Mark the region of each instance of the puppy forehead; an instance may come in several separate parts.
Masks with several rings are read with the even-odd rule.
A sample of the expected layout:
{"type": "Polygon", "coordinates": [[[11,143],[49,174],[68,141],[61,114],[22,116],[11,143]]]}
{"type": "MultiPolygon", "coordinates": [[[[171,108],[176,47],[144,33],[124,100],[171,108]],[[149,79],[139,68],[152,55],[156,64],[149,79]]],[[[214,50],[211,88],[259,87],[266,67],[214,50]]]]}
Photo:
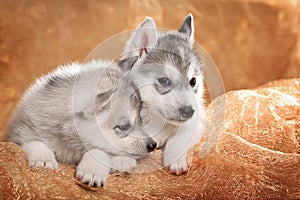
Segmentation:
{"type": "Polygon", "coordinates": [[[183,74],[189,78],[189,74],[196,74],[200,73],[201,69],[201,60],[200,58],[194,49],[188,44],[186,40],[184,40],[176,35],[168,35],[161,38],[160,39],[157,46],[157,57],[160,57],[160,61],[164,60],[165,64],[166,62],[173,63],[174,67],[176,68],[183,74]]]}
{"type": "MultiPolygon", "coordinates": [[[[184,76],[188,79],[190,79],[194,76],[201,74],[201,61],[199,57],[195,51],[189,46],[188,46],[181,41],[176,40],[168,41],[169,37],[163,37],[160,41],[156,47],[148,53],[143,63],[150,66],[149,67],[153,69],[150,71],[156,71],[156,73],[161,73],[162,69],[161,68],[163,65],[163,69],[176,69],[179,73],[179,74],[184,76]]],[[[149,69],[144,69],[146,74],[146,71],[151,69],[147,68],[149,69]]],[[[172,72],[168,74],[173,74],[172,72]]]]}
{"type": "Polygon", "coordinates": [[[179,71],[178,70],[177,66],[172,63],[168,62],[167,62],[163,65],[164,71],[164,72],[170,79],[175,80],[186,79],[185,74],[183,74],[179,71]]]}
{"type": "Polygon", "coordinates": [[[172,80],[172,82],[178,85],[180,85],[184,87],[187,87],[188,85],[188,80],[186,76],[186,74],[182,74],[178,69],[173,63],[166,62],[164,65],[164,72],[166,76],[172,80]]]}

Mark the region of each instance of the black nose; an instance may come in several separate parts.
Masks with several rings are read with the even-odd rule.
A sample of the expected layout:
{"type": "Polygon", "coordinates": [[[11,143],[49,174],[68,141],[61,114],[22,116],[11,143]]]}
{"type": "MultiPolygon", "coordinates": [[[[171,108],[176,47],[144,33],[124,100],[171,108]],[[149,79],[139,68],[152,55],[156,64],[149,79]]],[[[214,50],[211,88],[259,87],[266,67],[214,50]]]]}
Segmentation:
{"type": "Polygon", "coordinates": [[[194,111],[192,107],[190,106],[182,106],[184,107],[180,108],[180,112],[181,116],[185,118],[189,118],[193,116],[194,111]]]}
{"type": "Polygon", "coordinates": [[[147,144],[147,148],[148,152],[152,152],[157,146],[157,144],[154,140],[153,142],[151,142],[147,144]]]}

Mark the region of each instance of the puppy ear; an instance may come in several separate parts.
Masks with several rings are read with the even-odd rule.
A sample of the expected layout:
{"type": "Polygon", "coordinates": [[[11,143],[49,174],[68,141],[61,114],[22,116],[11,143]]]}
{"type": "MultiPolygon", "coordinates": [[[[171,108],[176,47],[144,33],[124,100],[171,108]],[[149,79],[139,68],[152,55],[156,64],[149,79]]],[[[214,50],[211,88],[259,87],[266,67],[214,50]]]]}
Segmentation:
{"type": "Polygon", "coordinates": [[[146,17],[145,19],[139,27],[133,34],[126,44],[125,53],[127,58],[128,57],[138,56],[140,57],[144,54],[148,52],[152,48],[154,48],[157,42],[157,32],[156,28],[155,23],[151,17],[146,17]]]}
{"type": "Polygon", "coordinates": [[[138,60],[139,56],[135,56],[133,57],[124,58],[120,60],[119,60],[118,64],[122,71],[125,72],[130,71],[136,62],[138,60]]]}
{"type": "Polygon", "coordinates": [[[191,13],[187,15],[179,30],[178,30],[179,32],[184,34],[189,38],[191,43],[193,44],[194,40],[194,23],[193,16],[191,13]]]}
{"type": "Polygon", "coordinates": [[[112,94],[116,91],[112,89],[111,89],[109,90],[108,90],[102,93],[97,94],[95,101],[95,109],[96,113],[100,111],[106,106],[108,106],[109,103],[112,97],[112,94]]]}

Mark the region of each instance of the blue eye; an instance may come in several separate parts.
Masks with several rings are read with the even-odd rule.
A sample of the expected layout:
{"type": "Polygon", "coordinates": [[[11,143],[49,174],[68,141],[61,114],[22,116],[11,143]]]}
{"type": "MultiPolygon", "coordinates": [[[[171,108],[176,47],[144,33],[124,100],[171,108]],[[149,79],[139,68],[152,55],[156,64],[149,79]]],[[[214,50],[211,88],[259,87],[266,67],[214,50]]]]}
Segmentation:
{"type": "Polygon", "coordinates": [[[167,86],[171,85],[171,80],[165,77],[163,78],[158,78],[158,82],[163,86],[167,86]]]}

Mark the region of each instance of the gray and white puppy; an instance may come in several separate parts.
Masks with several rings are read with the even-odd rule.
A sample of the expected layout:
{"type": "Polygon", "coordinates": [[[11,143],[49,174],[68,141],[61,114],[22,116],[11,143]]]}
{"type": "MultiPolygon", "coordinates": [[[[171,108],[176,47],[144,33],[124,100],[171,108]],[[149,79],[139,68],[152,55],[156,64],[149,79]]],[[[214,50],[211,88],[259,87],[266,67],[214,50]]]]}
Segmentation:
{"type": "Polygon", "coordinates": [[[206,129],[206,116],[203,95],[204,91],[203,82],[203,75],[201,61],[193,47],[194,41],[194,30],[193,17],[190,13],[186,18],[178,31],[164,32],[157,31],[154,21],[148,16],[137,30],[136,30],[128,41],[122,58],[119,64],[124,71],[130,71],[133,88],[140,98],[141,106],[141,120],[145,129],[154,138],[157,143],[159,148],[163,148],[163,165],[175,174],[180,174],[188,170],[187,157],[188,153],[192,146],[199,141],[206,129]]]}
{"type": "Polygon", "coordinates": [[[29,166],[34,167],[47,167],[53,169],[58,169],[58,162],[74,164],[78,164],[76,173],[76,177],[84,183],[88,183],[91,186],[103,186],[105,183],[111,169],[125,171],[136,166],[136,160],[146,155],[156,148],[156,142],[137,124],[138,111],[136,108],[137,103],[131,101],[132,97],[120,108],[117,113],[114,113],[111,107],[114,98],[119,98],[126,102],[126,97],[120,97],[119,85],[123,85],[121,77],[122,73],[116,63],[105,61],[92,61],[85,64],[71,63],[61,67],[49,74],[38,79],[27,91],[18,105],[10,124],[8,131],[8,136],[7,140],[15,143],[21,146],[28,159],[29,166]]]}

